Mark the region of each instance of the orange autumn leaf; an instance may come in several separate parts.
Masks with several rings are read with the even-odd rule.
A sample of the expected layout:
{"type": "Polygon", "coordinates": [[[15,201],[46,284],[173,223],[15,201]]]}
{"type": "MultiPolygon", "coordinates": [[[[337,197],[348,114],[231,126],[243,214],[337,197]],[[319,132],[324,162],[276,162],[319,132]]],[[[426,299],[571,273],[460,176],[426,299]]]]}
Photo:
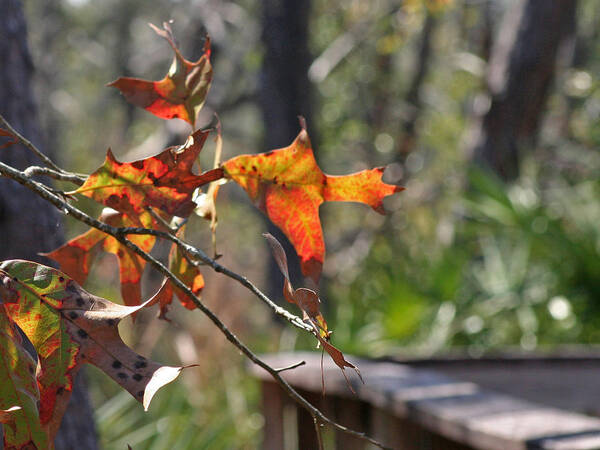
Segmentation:
{"type": "MultiPolygon", "coordinates": [[[[198,268],[189,262],[176,244],[173,244],[169,254],[169,270],[191,289],[194,294],[198,296],[204,287],[205,283],[202,275],[198,268]]],[[[178,297],[182,305],[186,308],[191,310],[196,308],[196,304],[182,291],[173,285],[169,279],[165,278],[159,290],[148,303],[149,306],[158,303],[160,309],[159,318],[166,319],[166,314],[172,301],[174,293],[178,297]]],[[[181,239],[184,239],[185,226],[182,226],[176,235],[181,239]]]]}
{"type": "MultiPolygon", "coordinates": [[[[140,283],[145,264],[145,260],[127,248],[113,237],[106,234],[99,230],[92,228],[83,234],[74,238],[55,250],[44,255],[58,262],[62,271],[71,277],[80,284],[84,283],[88,276],[91,265],[100,250],[116,255],[119,265],[119,272],[123,302],[127,305],[133,306],[141,304],[141,287],[140,283]]],[[[153,222],[150,214],[146,212],[135,219],[106,207],[99,219],[114,227],[136,227],[153,228],[153,222]]],[[[128,235],[128,239],[146,252],[150,252],[154,246],[156,238],[150,235],[128,235]]]]}
{"type": "Polygon", "coordinates": [[[118,88],[129,102],[144,109],[161,118],[166,119],[179,118],[186,121],[194,126],[197,115],[204,103],[212,80],[212,67],[210,61],[210,39],[206,38],[203,55],[195,62],[190,62],[183,57],[178,49],[172,32],[168,23],[163,23],[163,31],[150,23],[150,25],[157,34],[167,40],[175,54],[173,62],[166,76],[160,81],[149,81],[137,78],[122,77],[107,85],[118,88]]]}
{"type": "Polygon", "coordinates": [[[241,155],[226,161],[223,165],[225,176],[232,179],[244,188],[257,207],[264,211],[273,223],[281,229],[291,242],[300,258],[303,274],[312,278],[317,284],[320,277],[325,253],[325,248],[319,214],[319,205],[326,201],[353,201],[367,204],[380,213],[385,214],[382,201],[384,197],[403,190],[404,188],[382,182],[384,168],[377,168],[343,176],[335,176],[324,174],[316,163],[307,132],[304,128],[291,145],[285,148],[255,155],[241,155]]]}
{"type": "Polygon", "coordinates": [[[155,207],[169,214],[185,217],[197,206],[192,200],[193,191],[198,187],[222,177],[222,169],[214,169],[199,175],[194,174],[192,168],[210,131],[200,130],[191,135],[184,146],[168,148],[159,154],[142,160],[131,162],[118,162],[109,149],[103,165],[87,178],[84,184],[73,192],[89,197],[109,207],[131,216],[139,215],[149,207],[155,207]]]}
{"type": "MultiPolygon", "coordinates": [[[[84,363],[91,363],[102,370],[147,408],[154,393],[162,386],[175,379],[183,368],[164,366],[138,354],[124,344],[119,335],[117,326],[120,320],[134,313],[145,305],[135,307],[121,306],[86,292],[73,280],[58,270],[28,261],[14,260],[0,263],[0,296],[4,301],[0,306],[11,321],[18,325],[34,347],[38,361],[36,379],[39,390],[39,402],[33,403],[39,410],[39,425],[51,443],[57,431],[71,394],[76,374],[84,363]]],[[[44,437],[39,430],[31,429],[30,433],[35,432],[36,444],[43,441],[44,437]]],[[[24,414],[31,401],[21,401],[17,405],[24,414]]],[[[44,446],[25,446],[7,447],[10,448],[51,448],[44,446]]],[[[26,390],[35,396],[34,390],[30,387],[26,390]]],[[[20,391],[21,397],[28,392],[20,391]]],[[[11,374],[14,380],[18,374],[11,374]]]]}

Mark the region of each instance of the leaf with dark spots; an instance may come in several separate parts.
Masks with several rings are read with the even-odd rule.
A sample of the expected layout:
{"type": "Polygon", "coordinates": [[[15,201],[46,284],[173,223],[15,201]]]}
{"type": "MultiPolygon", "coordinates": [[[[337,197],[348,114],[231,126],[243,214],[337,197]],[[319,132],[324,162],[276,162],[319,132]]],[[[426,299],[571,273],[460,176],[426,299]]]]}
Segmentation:
{"type": "MultiPolygon", "coordinates": [[[[50,440],[48,433],[41,424],[37,405],[40,395],[35,376],[36,363],[23,347],[20,339],[4,308],[0,304],[0,380],[0,424],[4,424],[4,449],[10,449],[25,448],[30,442],[36,449],[48,449],[50,440]]],[[[0,297],[2,292],[0,287],[0,297]]]]}
{"type": "Polygon", "coordinates": [[[384,198],[402,190],[403,188],[382,182],[383,167],[342,176],[325,175],[318,166],[315,159],[307,132],[304,128],[289,147],[255,155],[241,155],[223,163],[224,175],[243,187],[256,206],[266,213],[270,220],[283,231],[294,247],[300,259],[303,274],[312,278],[315,283],[319,281],[325,254],[325,248],[319,214],[319,206],[326,201],[351,201],[365,203],[380,213],[384,213],[383,202],[384,198]]]}
{"type": "Polygon", "coordinates": [[[182,147],[171,147],[154,156],[136,162],[118,162],[109,149],[104,164],[87,178],[84,184],[72,193],[79,193],[107,206],[133,217],[143,213],[149,207],[155,207],[171,215],[187,217],[196,206],[192,199],[193,192],[198,187],[223,177],[223,170],[219,168],[211,170],[199,175],[193,173],[192,168],[210,132],[201,130],[189,136],[187,141],[182,147]]]}
{"type": "MultiPolygon", "coordinates": [[[[146,410],[153,395],[160,387],[176,378],[183,367],[168,367],[141,357],[123,343],[119,335],[117,325],[122,318],[129,316],[144,306],[131,307],[119,305],[86,292],[73,280],[55,269],[27,261],[13,260],[0,263],[1,294],[4,289],[10,289],[18,295],[17,301],[3,305],[7,317],[21,328],[34,347],[38,357],[37,385],[39,389],[39,422],[47,434],[49,441],[53,441],[73,388],[74,377],[83,363],[89,362],[100,368],[138,400],[142,402],[139,392],[143,393],[143,405],[146,410]],[[141,359],[148,363],[143,369],[134,366],[141,359]],[[69,312],[77,312],[77,319],[69,319],[69,312]],[[83,300],[83,305],[79,305],[78,299],[83,300]],[[115,360],[121,364],[115,368],[115,360]]],[[[5,332],[9,327],[0,326],[0,332],[5,332]]],[[[4,401],[6,395],[0,395],[0,402],[4,401]]],[[[1,390],[5,383],[0,383],[1,390]]]]}
{"type": "Polygon", "coordinates": [[[174,59],[167,75],[162,80],[153,82],[137,78],[122,77],[108,85],[120,90],[129,102],[146,110],[161,118],[166,119],[178,118],[186,121],[194,126],[197,115],[204,104],[212,79],[212,67],[210,61],[210,40],[206,37],[203,55],[195,62],[190,62],[183,57],[177,47],[168,23],[163,23],[164,30],[150,25],[158,35],[166,39],[175,53],[174,59]]]}
{"type": "MultiPolygon", "coordinates": [[[[141,304],[141,288],[140,283],[146,261],[112,237],[94,228],[81,235],[76,237],[57,249],[44,255],[58,262],[61,269],[80,284],[84,283],[88,277],[91,265],[101,249],[102,250],[115,255],[118,259],[122,298],[125,305],[134,306],[141,304]]],[[[150,214],[146,211],[133,219],[129,216],[106,207],[98,219],[114,227],[137,227],[154,228],[155,224],[150,214]]],[[[127,235],[128,239],[146,252],[151,251],[157,238],[149,235],[127,235]]]]}
{"type": "MultiPolygon", "coordinates": [[[[196,296],[199,296],[204,286],[204,279],[198,268],[189,261],[176,244],[173,244],[169,254],[169,270],[188,286],[196,296]]],[[[174,286],[172,282],[166,277],[158,292],[149,300],[149,306],[158,303],[160,309],[159,318],[166,319],[166,315],[172,302],[174,293],[184,307],[191,310],[196,308],[196,304],[180,289],[174,286]]],[[[184,239],[185,226],[182,226],[176,235],[181,239],[184,239]]]]}
{"type": "Polygon", "coordinates": [[[147,363],[144,361],[136,361],[134,365],[135,368],[143,368],[147,366],[147,363]]]}

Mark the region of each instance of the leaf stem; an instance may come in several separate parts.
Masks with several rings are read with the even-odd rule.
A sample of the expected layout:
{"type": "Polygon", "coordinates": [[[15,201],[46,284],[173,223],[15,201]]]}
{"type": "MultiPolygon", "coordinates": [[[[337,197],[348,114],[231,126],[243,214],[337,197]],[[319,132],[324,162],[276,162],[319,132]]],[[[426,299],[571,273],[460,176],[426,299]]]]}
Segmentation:
{"type": "Polygon", "coordinates": [[[176,233],[179,229],[173,226],[164,219],[156,212],[154,210],[152,207],[148,206],[146,209],[155,220],[172,233],[176,233]]]}

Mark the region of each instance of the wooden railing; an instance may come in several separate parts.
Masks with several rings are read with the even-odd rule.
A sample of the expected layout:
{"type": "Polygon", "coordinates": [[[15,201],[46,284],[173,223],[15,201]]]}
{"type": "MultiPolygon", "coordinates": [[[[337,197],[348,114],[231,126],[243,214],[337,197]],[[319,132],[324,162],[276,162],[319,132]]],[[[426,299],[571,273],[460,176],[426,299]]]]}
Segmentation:
{"type": "MultiPolygon", "coordinates": [[[[265,360],[274,367],[285,367],[302,360],[307,364],[284,373],[286,379],[312,403],[340,423],[359,431],[364,431],[392,448],[405,450],[421,449],[444,450],[473,449],[524,449],[587,450],[600,448],[600,419],[563,409],[563,405],[598,411],[600,400],[600,358],[546,358],[475,361],[470,371],[468,361],[414,361],[407,364],[346,358],[358,365],[365,381],[364,385],[348,371],[356,395],[352,394],[338,368],[325,357],[324,366],[326,394],[322,396],[320,353],[286,353],[265,356],[265,360]],[[540,398],[540,393],[557,397],[550,399],[540,398]],[[498,385],[504,393],[488,389],[498,385]],[[510,395],[511,385],[518,396],[510,395]],[[588,386],[577,384],[594,380],[588,386]]],[[[267,450],[309,450],[318,448],[314,425],[308,413],[298,408],[261,369],[253,369],[262,386],[262,407],[265,420],[263,448],[267,450]]],[[[325,431],[326,448],[349,450],[374,448],[348,435],[325,431]]]]}

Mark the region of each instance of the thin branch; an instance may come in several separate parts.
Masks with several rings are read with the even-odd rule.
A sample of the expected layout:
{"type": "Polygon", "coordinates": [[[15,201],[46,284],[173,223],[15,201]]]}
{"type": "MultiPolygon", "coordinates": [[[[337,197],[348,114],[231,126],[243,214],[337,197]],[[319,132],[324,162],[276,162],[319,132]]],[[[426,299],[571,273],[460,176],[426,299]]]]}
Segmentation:
{"type": "Polygon", "coordinates": [[[148,206],[146,209],[154,219],[172,233],[176,233],[178,230],[178,228],[173,226],[164,219],[156,212],[154,210],[152,207],[148,206]]]}
{"type": "Polygon", "coordinates": [[[220,264],[214,259],[209,257],[204,251],[189,244],[174,235],[157,230],[138,227],[131,227],[115,228],[111,227],[118,233],[122,235],[134,234],[143,235],[153,235],[170,241],[174,243],[184,252],[188,254],[195,259],[200,261],[205,265],[210,267],[216,272],[221,273],[243,285],[268,306],[277,314],[281,316],[297,327],[309,332],[313,333],[313,328],[301,319],[276,304],[257,287],[244,276],[237,273],[220,264]]]}
{"type": "Polygon", "coordinates": [[[372,33],[373,26],[381,17],[386,18],[394,14],[398,7],[397,5],[391,4],[384,13],[377,17],[366,17],[351,26],[349,30],[338,36],[333,41],[311,64],[308,71],[308,77],[311,82],[319,83],[325,80],[347,55],[364,42],[370,42],[367,36],[372,33]]]}
{"type": "MultiPolygon", "coordinates": [[[[284,391],[302,407],[308,411],[316,422],[325,423],[338,430],[367,441],[378,447],[386,449],[381,443],[359,432],[350,429],[329,418],[311,404],[303,397],[273,368],[259,358],[241,341],[237,337],[194,293],[191,289],[177,277],[162,263],[141,249],[126,237],[126,228],[116,228],[95,219],[65,201],[48,190],[45,185],[32,179],[19,170],[0,162],[0,174],[16,181],[34,192],[57,207],[60,211],[112,236],[128,248],[140,256],[167,278],[178,288],[183,291],[206,316],[216,325],[226,338],[254,363],[268,372],[278,383],[284,391]]],[[[226,269],[237,280],[252,287],[269,302],[274,303],[269,299],[244,277],[228,270],[204,255],[207,260],[213,261],[213,264],[209,264],[214,270],[224,273],[226,269]]],[[[195,250],[200,254],[204,253],[177,239],[187,251],[195,250]]],[[[167,233],[160,233],[161,237],[172,236],[167,233]]],[[[128,233],[132,234],[144,234],[142,233],[128,233]]],[[[301,320],[293,315],[296,320],[301,320]]]]}
{"type": "Polygon", "coordinates": [[[12,134],[26,147],[35,154],[48,166],[58,172],[63,172],[60,167],[55,164],[50,158],[43,153],[34,145],[30,141],[24,137],[9,124],[4,117],[0,113],[0,127],[1,127],[7,130],[12,134]]]}
{"type": "Polygon", "coordinates": [[[309,67],[308,76],[312,82],[319,83],[326,79],[330,73],[351,51],[358,43],[363,41],[365,32],[370,24],[370,20],[363,20],[355,25],[349,30],[336,38],[319,57],[315,59],[309,67]]]}
{"type": "Polygon", "coordinates": [[[49,168],[36,166],[29,166],[24,172],[26,176],[44,175],[57,180],[66,181],[79,185],[82,185],[85,181],[87,177],[83,175],[67,172],[62,171],[58,171],[49,168]]]}
{"type": "Polygon", "coordinates": [[[303,360],[301,361],[288,366],[276,369],[274,370],[279,373],[280,373],[284,371],[291,370],[304,365],[307,363],[303,360]]]}
{"type": "Polygon", "coordinates": [[[322,436],[320,423],[316,417],[313,417],[316,435],[317,436],[318,448],[320,450],[324,450],[323,441],[322,436]]]}
{"type": "Polygon", "coordinates": [[[0,174],[9,177],[31,189],[39,195],[56,206],[63,214],[71,216],[88,225],[115,237],[123,237],[130,234],[143,235],[151,235],[174,242],[184,253],[190,255],[196,264],[198,259],[205,265],[210,267],[215,271],[237,281],[249,290],[257,297],[273,310],[275,314],[279,315],[298,328],[313,333],[313,328],[305,323],[302,319],[276,304],[248,279],[220,264],[214,259],[209,257],[204,251],[182,240],[173,234],[158,230],[139,227],[114,227],[93,218],[62,199],[60,193],[52,192],[52,189],[27,177],[26,173],[17,170],[0,162],[0,174]],[[56,203],[48,194],[57,197],[60,203],[56,203]]]}

